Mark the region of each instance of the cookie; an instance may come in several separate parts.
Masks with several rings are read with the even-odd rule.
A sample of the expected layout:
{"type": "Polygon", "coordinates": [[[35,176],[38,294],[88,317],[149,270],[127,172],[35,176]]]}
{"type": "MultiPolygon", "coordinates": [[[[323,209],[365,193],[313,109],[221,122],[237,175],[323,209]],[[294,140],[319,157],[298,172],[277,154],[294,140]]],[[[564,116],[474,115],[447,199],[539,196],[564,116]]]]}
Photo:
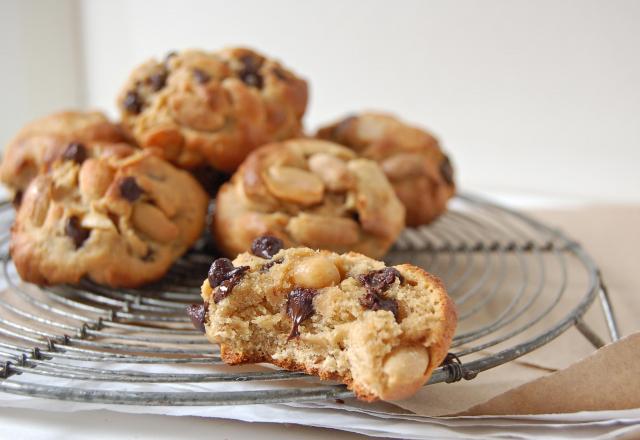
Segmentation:
{"type": "Polygon", "coordinates": [[[447,202],[455,193],[455,186],[453,168],[448,156],[443,153],[436,138],[427,131],[409,125],[390,115],[375,113],[364,113],[348,117],[340,121],[322,128],[317,133],[318,138],[329,140],[348,146],[363,156],[378,161],[394,188],[399,198],[406,208],[406,221],[409,226],[417,226],[430,223],[447,210],[447,202]]]}
{"type": "Polygon", "coordinates": [[[409,397],[427,382],[432,372],[445,359],[456,325],[456,310],[440,280],[418,267],[406,264],[386,268],[383,263],[354,252],[340,254],[303,248],[278,249],[273,246],[265,253],[260,252],[264,247],[258,246],[258,255],[243,253],[232,262],[224,258],[216,260],[202,286],[203,305],[191,306],[188,311],[197,328],[204,329],[208,340],[219,345],[222,360],[229,364],[268,362],[289,370],[301,371],[344,383],[361,399],[371,401],[378,399],[395,400],[409,397]]]}
{"type": "Polygon", "coordinates": [[[135,69],[124,86],[118,100],[124,129],[141,147],[153,150],[179,167],[190,169],[209,166],[215,170],[230,173],[235,170],[252,149],[269,141],[285,139],[298,135],[302,129],[301,121],[307,105],[307,83],[277,62],[249,49],[233,48],[215,52],[188,50],[170,54],[163,60],[150,60],[135,69]]]}
{"type": "Polygon", "coordinates": [[[23,127],[15,137],[6,145],[0,167],[0,180],[18,195],[25,190],[29,183],[42,169],[46,167],[61,155],[71,142],[91,142],[95,141],[112,142],[119,142],[123,140],[123,136],[118,126],[110,122],[102,113],[96,112],[62,111],[36,120],[23,127]]]}
{"type": "Polygon", "coordinates": [[[313,139],[296,139],[266,145],[251,153],[229,182],[223,185],[218,194],[212,228],[216,243],[224,254],[231,257],[248,250],[256,237],[267,234],[276,236],[284,241],[286,247],[305,246],[343,252],[351,250],[378,258],[386,253],[404,227],[404,209],[378,164],[371,160],[359,158],[351,149],[332,143],[313,139]]]}
{"type": "Polygon", "coordinates": [[[48,172],[38,175],[27,188],[13,226],[10,247],[12,258],[23,280],[39,284],[76,283],[85,276],[97,283],[117,287],[133,287],[159,279],[169,268],[200,236],[205,224],[208,197],[194,178],[188,173],[149,153],[124,144],[71,144],[48,172]]]}

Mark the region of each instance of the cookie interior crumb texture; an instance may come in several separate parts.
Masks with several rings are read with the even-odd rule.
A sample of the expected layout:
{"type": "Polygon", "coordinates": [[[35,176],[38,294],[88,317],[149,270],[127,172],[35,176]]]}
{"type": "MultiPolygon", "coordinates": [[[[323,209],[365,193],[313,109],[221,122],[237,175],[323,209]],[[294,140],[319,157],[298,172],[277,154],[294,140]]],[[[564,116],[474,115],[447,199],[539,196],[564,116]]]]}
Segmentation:
{"type": "Polygon", "coordinates": [[[282,249],[269,259],[244,252],[232,262],[218,263],[217,267],[235,268],[233,274],[218,270],[203,283],[202,294],[205,306],[204,323],[208,340],[220,344],[221,358],[228,364],[268,362],[290,370],[299,370],[345,383],[361,399],[371,401],[378,399],[395,400],[410,396],[427,381],[432,371],[445,359],[456,325],[455,308],[439,279],[414,266],[406,264],[385,269],[384,263],[353,252],[341,255],[326,251],[317,251],[307,248],[282,249]],[[226,288],[224,296],[218,293],[221,287],[226,288]]]}
{"type": "Polygon", "coordinates": [[[153,155],[125,144],[71,143],[48,172],[38,175],[27,188],[13,226],[10,245],[12,258],[23,280],[40,284],[77,283],[84,275],[98,283],[113,286],[133,287],[155,280],[164,275],[173,262],[185,252],[199,237],[204,227],[208,198],[204,191],[190,174],[153,155]]]}

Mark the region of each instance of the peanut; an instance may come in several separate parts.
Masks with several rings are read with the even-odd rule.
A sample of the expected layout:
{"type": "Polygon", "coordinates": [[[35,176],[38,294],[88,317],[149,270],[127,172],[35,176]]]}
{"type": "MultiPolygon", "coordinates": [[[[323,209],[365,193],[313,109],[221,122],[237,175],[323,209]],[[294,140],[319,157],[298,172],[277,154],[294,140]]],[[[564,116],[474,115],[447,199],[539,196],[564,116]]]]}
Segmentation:
{"type": "Polygon", "coordinates": [[[423,155],[412,153],[406,153],[404,154],[397,154],[386,159],[381,163],[382,169],[389,179],[393,181],[426,174],[423,155]]]}
{"type": "Polygon", "coordinates": [[[284,166],[275,166],[268,169],[264,177],[268,190],[276,197],[283,200],[307,206],[321,202],[324,194],[324,186],[320,178],[314,174],[307,171],[296,168],[284,166]]]}
{"type": "Polygon", "coordinates": [[[303,260],[294,268],[294,278],[296,285],[306,288],[314,288],[316,289],[335,285],[339,283],[341,278],[338,269],[330,259],[326,257],[318,255],[303,260]]]}
{"type": "Polygon", "coordinates": [[[383,397],[386,399],[400,399],[412,394],[418,387],[422,385],[425,379],[425,373],[429,366],[430,356],[426,347],[418,345],[413,346],[404,346],[397,348],[388,355],[383,364],[383,371],[387,377],[385,393],[383,397]]]}
{"type": "Polygon", "coordinates": [[[177,226],[168,219],[160,209],[148,203],[139,203],[134,205],[132,216],[133,225],[136,229],[155,241],[166,243],[176,239],[179,234],[179,230],[177,226]]]}
{"type": "Polygon", "coordinates": [[[350,173],[344,161],[332,155],[324,153],[318,153],[311,156],[308,160],[309,167],[311,171],[320,177],[329,190],[334,191],[345,191],[351,188],[354,184],[354,178],[350,173]]]}
{"type": "Polygon", "coordinates": [[[103,196],[107,190],[113,179],[113,171],[107,164],[96,159],[91,158],[85,161],[80,169],[79,176],[79,182],[80,192],[89,199],[97,199],[103,196]]]}

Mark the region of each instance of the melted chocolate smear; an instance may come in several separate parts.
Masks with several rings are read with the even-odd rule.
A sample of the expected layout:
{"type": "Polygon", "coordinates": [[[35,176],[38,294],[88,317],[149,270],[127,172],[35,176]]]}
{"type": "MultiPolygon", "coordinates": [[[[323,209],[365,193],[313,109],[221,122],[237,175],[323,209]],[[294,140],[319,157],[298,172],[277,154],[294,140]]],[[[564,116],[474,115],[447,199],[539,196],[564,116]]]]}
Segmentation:
{"type": "Polygon", "coordinates": [[[208,307],[208,303],[205,302],[204,304],[192,304],[186,307],[186,311],[190,318],[195,328],[201,332],[205,334],[205,322],[207,314],[208,307]]]}
{"type": "Polygon", "coordinates": [[[364,275],[358,275],[357,278],[363,285],[367,292],[360,300],[361,305],[366,308],[374,311],[381,310],[391,311],[397,322],[398,318],[398,305],[396,299],[385,299],[382,295],[394,282],[397,277],[402,285],[404,278],[397,269],[390,267],[370,272],[364,275]]]}
{"type": "Polygon", "coordinates": [[[88,155],[86,147],[82,143],[76,142],[71,142],[67,147],[63,153],[61,157],[65,160],[70,160],[74,161],[79,164],[81,164],[87,159],[88,155]]]}
{"type": "Polygon", "coordinates": [[[445,155],[443,160],[440,165],[439,169],[443,179],[444,179],[447,184],[452,185],[454,184],[453,176],[454,172],[449,157],[445,155]]]}
{"type": "Polygon", "coordinates": [[[92,230],[82,227],[80,223],[80,219],[76,216],[73,216],[69,218],[65,227],[65,231],[66,235],[70,237],[73,241],[76,249],[80,248],[90,235],[91,231],[92,230]]]}
{"type": "Polygon", "coordinates": [[[193,73],[194,77],[198,83],[202,84],[206,84],[211,78],[211,76],[206,72],[200,69],[196,68],[193,71],[193,73]]]}
{"type": "Polygon", "coordinates": [[[128,176],[122,180],[119,186],[121,196],[127,200],[131,202],[135,201],[142,195],[143,191],[138,185],[134,177],[128,176]]]}
{"type": "Polygon", "coordinates": [[[208,275],[208,279],[211,287],[215,289],[214,294],[214,302],[217,303],[228,296],[243,277],[245,272],[249,269],[249,266],[244,266],[234,267],[230,259],[224,258],[219,258],[214,261],[210,268],[208,275]]]}
{"type": "Polygon", "coordinates": [[[299,336],[299,325],[304,321],[312,316],[315,312],[313,305],[313,299],[318,292],[317,290],[309,288],[296,288],[288,294],[287,303],[287,313],[292,321],[292,328],[287,340],[294,338],[299,336]]]}
{"type": "Polygon", "coordinates": [[[149,77],[149,82],[153,91],[158,91],[164,88],[169,74],[165,71],[163,71],[158,73],[154,74],[149,77]]]}
{"type": "Polygon", "coordinates": [[[283,240],[273,236],[260,236],[253,241],[251,249],[253,254],[259,257],[267,259],[271,258],[279,252],[284,246],[283,240]]]}
{"type": "Polygon", "coordinates": [[[124,107],[129,113],[138,114],[142,111],[143,105],[143,101],[137,91],[129,91],[126,95],[123,104],[124,107]]]}
{"type": "Polygon", "coordinates": [[[246,84],[252,87],[255,87],[259,89],[263,88],[263,77],[259,74],[259,70],[262,64],[260,60],[250,55],[247,55],[240,58],[240,60],[244,67],[239,73],[241,80],[246,84]]]}
{"type": "Polygon", "coordinates": [[[273,260],[264,264],[260,270],[262,272],[268,272],[271,267],[276,264],[280,264],[283,263],[284,259],[282,258],[278,258],[280,259],[273,260]]]}

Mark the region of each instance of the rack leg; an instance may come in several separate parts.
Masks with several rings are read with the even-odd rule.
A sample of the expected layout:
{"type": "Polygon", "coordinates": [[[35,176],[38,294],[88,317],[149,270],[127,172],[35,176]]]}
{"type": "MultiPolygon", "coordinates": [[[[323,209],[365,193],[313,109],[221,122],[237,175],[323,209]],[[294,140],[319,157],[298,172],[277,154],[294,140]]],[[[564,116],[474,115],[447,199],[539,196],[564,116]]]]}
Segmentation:
{"type": "Polygon", "coordinates": [[[614,342],[620,339],[620,334],[617,322],[612,307],[608,290],[603,280],[602,276],[600,272],[598,272],[599,277],[600,281],[600,287],[599,296],[600,300],[603,310],[609,333],[612,341],[614,342]]]}
{"type": "Polygon", "coordinates": [[[605,345],[606,345],[605,341],[599,336],[581,319],[580,319],[575,322],[575,326],[596,349],[598,349],[605,345]]]}

